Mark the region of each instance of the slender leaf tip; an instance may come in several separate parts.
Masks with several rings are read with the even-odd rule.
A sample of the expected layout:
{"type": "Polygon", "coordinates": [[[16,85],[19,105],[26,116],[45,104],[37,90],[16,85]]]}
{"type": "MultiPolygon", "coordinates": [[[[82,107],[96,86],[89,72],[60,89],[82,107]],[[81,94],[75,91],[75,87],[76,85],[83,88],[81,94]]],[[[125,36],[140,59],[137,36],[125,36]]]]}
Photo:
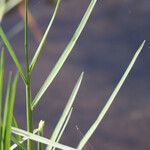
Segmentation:
{"type": "Polygon", "coordinates": [[[82,149],[90,138],[95,131],[98,126],[101,122],[104,117],[112,104],[114,100],[121,88],[125,81],[133,66],[140,53],[143,48],[144,45],[146,41],[144,40],[134,55],[126,70],[118,83],[116,87],[109,98],[106,104],[103,108],[102,110],[95,121],[88,130],[84,136],[79,143],[77,147],[78,150],[82,150],[82,149]]]}

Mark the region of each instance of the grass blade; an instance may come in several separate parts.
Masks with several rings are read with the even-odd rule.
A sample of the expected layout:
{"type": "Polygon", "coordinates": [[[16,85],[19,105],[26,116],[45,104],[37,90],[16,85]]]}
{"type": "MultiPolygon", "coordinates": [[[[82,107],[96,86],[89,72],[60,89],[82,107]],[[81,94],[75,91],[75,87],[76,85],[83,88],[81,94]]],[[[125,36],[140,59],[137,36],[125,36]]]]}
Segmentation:
{"type": "MultiPolygon", "coordinates": [[[[23,141],[24,142],[30,138],[24,137],[19,141],[18,142],[22,145],[23,145],[23,141]]],[[[10,148],[10,150],[13,150],[18,147],[18,144],[14,142],[16,144],[13,144],[10,148]]],[[[15,134],[18,136],[21,136],[17,134],[15,134]]]]}
{"type": "Polygon", "coordinates": [[[1,148],[2,134],[2,103],[3,91],[3,87],[4,73],[4,50],[3,48],[1,53],[0,60],[0,148],[1,148]]]}
{"type": "Polygon", "coordinates": [[[42,96],[50,85],[60,70],[66,60],[71,52],[82,31],[86,24],[96,3],[98,1],[96,0],[91,0],[91,4],[90,2],[89,6],[86,11],[81,21],[74,34],[64,51],[60,57],[58,61],[52,70],[42,86],[39,91],[35,97],[33,102],[32,104],[32,108],[34,108],[37,104],[38,103],[42,96]]]}
{"type": "MultiPolygon", "coordinates": [[[[3,48],[1,53],[0,60],[0,129],[2,125],[2,101],[3,91],[3,87],[4,73],[4,50],[3,48]]],[[[0,131],[0,138],[1,136],[1,129],[0,131]]]]}
{"type": "MultiPolygon", "coordinates": [[[[43,136],[43,132],[45,124],[45,123],[42,119],[39,123],[39,126],[37,130],[39,136],[43,136]]],[[[37,145],[37,150],[42,150],[42,143],[38,142],[37,145]]]]}
{"type": "MultiPolygon", "coordinates": [[[[24,22],[22,20],[20,21],[13,26],[6,34],[9,40],[19,33],[23,28],[24,24],[24,22]]],[[[4,43],[0,38],[0,48],[3,47],[4,43]]]]}
{"type": "Polygon", "coordinates": [[[7,122],[6,126],[5,137],[5,149],[8,150],[9,150],[11,142],[11,128],[13,116],[14,106],[16,91],[17,84],[18,78],[18,74],[16,75],[11,88],[11,91],[8,104],[7,120],[6,122],[7,122]]]}
{"type": "MultiPolygon", "coordinates": [[[[60,138],[61,138],[63,133],[64,133],[64,129],[65,130],[68,123],[70,119],[73,109],[73,106],[70,111],[71,112],[69,112],[67,117],[61,130],[56,140],[56,142],[59,142],[60,138]]],[[[54,146],[52,149],[53,150],[55,150],[54,146]]]]}
{"type": "Polygon", "coordinates": [[[13,60],[16,65],[21,76],[25,83],[26,81],[26,77],[21,65],[12,47],[8,39],[7,38],[7,37],[4,32],[1,26],[0,28],[0,35],[4,42],[13,60]]]}
{"type": "Polygon", "coordinates": [[[59,142],[60,139],[69,121],[73,110],[73,107],[72,107],[68,114],[68,116],[67,116],[63,126],[62,127],[62,128],[56,140],[56,142],[59,142]]]}
{"type": "Polygon", "coordinates": [[[21,129],[19,129],[12,127],[12,133],[25,137],[29,138],[30,139],[37,142],[40,142],[46,145],[50,145],[59,149],[66,150],[77,150],[77,149],[64,145],[59,143],[53,142],[50,140],[46,138],[42,137],[38,135],[36,135],[34,134],[21,129]]]}
{"type": "Polygon", "coordinates": [[[100,113],[96,120],[89,129],[85,135],[80,142],[77,148],[79,150],[81,150],[87,142],[94,132],[102,120],[112,104],[112,103],[114,100],[119,91],[124,83],[127,77],[133,66],[141,51],[145,43],[145,41],[143,41],[143,42],[135,54],[126,70],[123,75],[116,87],[108,100],[106,104],[100,113]]]}
{"type": "Polygon", "coordinates": [[[30,71],[31,73],[33,69],[37,60],[42,49],[46,41],[48,34],[50,31],[50,30],[55,18],[58,11],[58,9],[60,5],[61,0],[57,0],[56,8],[55,9],[52,17],[46,30],[40,43],[32,60],[30,66],[30,71]]]}
{"type": "MultiPolygon", "coordinates": [[[[20,150],[26,150],[25,146],[21,143],[18,141],[18,139],[12,136],[12,138],[11,138],[13,142],[17,145],[20,150]]],[[[10,147],[10,150],[14,150],[15,148],[10,147]]]]}
{"type": "MultiPolygon", "coordinates": [[[[13,126],[17,128],[19,128],[17,121],[14,115],[13,114],[12,125],[13,126]]],[[[20,136],[16,136],[17,140],[20,141],[21,139],[21,137],[20,136]]]]}
{"type": "Polygon", "coordinates": [[[2,20],[2,19],[5,12],[5,0],[0,0],[0,25],[2,20]]]}
{"type": "MultiPolygon", "coordinates": [[[[50,139],[53,141],[57,141],[55,140],[57,139],[62,128],[68,115],[70,111],[72,106],[77,94],[81,84],[83,77],[84,72],[83,74],[82,72],[74,88],[68,101],[60,118],[54,130],[50,139]]],[[[47,150],[49,150],[53,147],[48,147],[47,150]]]]}
{"type": "Polygon", "coordinates": [[[10,73],[9,77],[9,81],[8,81],[6,94],[5,103],[4,110],[3,121],[2,134],[1,149],[4,150],[5,146],[5,139],[4,141],[5,137],[7,128],[7,120],[8,116],[9,112],[8,114],[9,110],[9,105],[10,97],[11,87],[12,73],[10,73]]]}
{"type": "MultiPolygon", "coordinates": [[[[20,140],[18,140],[20,144],[24,144],[23,143],[30,138],[26,137],[23,137],[22,139],[20,138],[20,140]]],[[[10,148],[10,150],[12,150],[18,147],[18,144],[13,144],[10,148]]],[[[38,133],[39,129],[35,129],[33,132],[33,134],[34,134],[38,133]]],[[[20,137],[20,135],[17,134],[17,138],[19,136],[20,137]]],[[[15,125],[14,127],[16,128],[15,125]]],[[[17,128],[18,128],[18,127],[17,126],[17,128]]]]}

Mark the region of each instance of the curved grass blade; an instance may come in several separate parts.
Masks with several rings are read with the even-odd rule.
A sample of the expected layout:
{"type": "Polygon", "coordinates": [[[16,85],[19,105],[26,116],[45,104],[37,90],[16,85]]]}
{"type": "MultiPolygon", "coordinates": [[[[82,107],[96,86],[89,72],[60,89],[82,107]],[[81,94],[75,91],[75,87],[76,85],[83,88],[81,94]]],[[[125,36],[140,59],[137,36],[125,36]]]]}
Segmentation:
{"type": "Polygon", "coordinates": [[[26,81],[26,77],[21,65],[12,47],[8,39],[7,38],[7,37],[4,32],[1,26],[0,28],[0,35],[4,42],[13,60],[16,65],[21,76],[25,83],[26,81]]]}
{"type": "Polygon", "coordinates": [[[57,0],[56,8],[55,9],[52,17],[46,30],[40,43],[38,47],[32,60],[30,64],[30,71],[31,73],[33,69],[37,60],[42,49],[46,41],[48,34],[50,31],[52,25],[57,14],[58,10],[58,9],[60,5],[61,0],[57,0]]]}
{"type": "Polygon", "coordinates": [[[87,142],[94,132],[102,120],[112,104],[116,96],[124,83],[127,77],[133,66],[141,51],[145,43],[145,41],[143,41],[143,42],[135,54],[126,70],[123,75],[116,87],[108,100],[106,104],[100,113],[96,120],[89,129],[80,142],[77,148],[79,150],[81,150],[87,142]]]}
{"type": "Polygon", "coordinates": [[[12,73],[10,73],[8,82],[7,87],[6,95],[5,102],[4,110],[3,119],[2,135],[1,148],[3,150],[5,147],[4,148],[5,144],[5,140],[4,140],[6,135],[7,127],[7,120],[8,122],[7,118],[8,120],[9,108],[10,97],[11,89],[11,85],[12,77],[12,73]]]}
{"type": "MultiPolygon", "coordinates": [[[[23,30],[24,24],[24,22],[22,20],[20,21],[13,26],[6,34],[9,40],[16,35],[22,30],[23,30]]],[[[1,39],[0,42],[0,49],[4,44],[4,43],[1,39]]]]}
{"type": "Polygon", "coordinates": [[[15,77],[15,78],[11,87],[10,98],[9,96],[8,106],[7,104],[8,109],[6,110],[8,110],[6,116],[7,114],[7,118],[6,122],[7,123],[6,125],[5,136],[4,140],[5,138],[5,142],[4,146],[5,144],[5,149],[8,150],[10,148],[11,140],[11,128],[13,116],[14,106],[16,91],[17,84],[18,78],[18,73],[15,77]]]}
{"type": "Polygon", "coordinates": [[[21,136],[25,137],[37,142],[40,142],[46,145],[50,145],[59,149],[66,150],[77,150],[77,149],[64,145],[59,143],[53,142],[50,140],[46,138],[42,137],[38,135],[36,135],[21,129],[19,129],[12,127],[11,130],[12,128],[12,133],[17,134],[21,136]]]}
{"type": "Polygon", "coordinates": [[[96,0],[91,0],[91,4],[90,2],[89,6],[86,11],[82,19],[73,36],[67,46],[62,54],[54,67],[48,76],[44,83],[35,97],[32,104],[32,108],[34,109],[34,108],[38,103],[40,100],[42,96],[50,85],[60,70],[66,60],[71,52],[75,44],[79,37],[87,22],[96,3],[98,1],[96,0]]]}
{"type": "MultiPolygon", "coordinates": [[[[60,133],[62,128],[64,124],[68,114],[69,114],[70,111],[74,101],[79,90],[83,77],[83,74],[85,73],[82,72],[74,88],[68,101],[60,118],[54,130],[50,139],[53,141],[56,141],[57,137],[58,139],[59,133],[60,133]]],[[[53,147],[48,147],[47,150],[49,150],[53,147]]]]}

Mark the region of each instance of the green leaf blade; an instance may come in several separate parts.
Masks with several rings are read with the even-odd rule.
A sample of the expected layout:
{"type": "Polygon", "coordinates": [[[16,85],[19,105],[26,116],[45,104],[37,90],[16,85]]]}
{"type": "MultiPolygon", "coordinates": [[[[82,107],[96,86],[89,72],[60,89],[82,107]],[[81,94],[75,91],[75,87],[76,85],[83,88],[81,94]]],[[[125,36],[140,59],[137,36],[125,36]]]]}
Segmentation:
{"type": "Polygon", "coordinates": [[[52,26],[55,18],[57,14],[59,6],[60,6],[61,0],[57,0],[57,3],[52,17],[46,30],[40,43],[38,47],[32,60],[30,64],[30,71],[31,73],[35,65],[41,51],[46,41],[48,34],[49,33],[52,26]]]}
{"type": "Polygon", "coordinates": [[[9,150],[11,142],[11,128],[13,117],[14,105],[16,93],[17,84],[18,78],[18,74],[16,75],[11,88],[11,92],[9,100],[8,104],[9,103],[8,109],[9,108],[8,112],[7,113],[7,121],[6,128],[5,143],[5,149],[8,150],[9,150]]]}
{"type": "MultiPolygon", "coordinates": [[[[77,82],[76,83],[74,88],[67,103],[61,116],[54,130],[50,139],[53,141],[56,141],[58,139],[59,135],[60,131],[61,133],[61,129],[62,129],[66,119],[69,113],[74,102],[80,87],[83,77],[84,73],[82,72],[77,82]]],[[[49,150],[53,147],[47,147],[47,150],[49,150]]]]}
{"type": "MultiPolygon", "coordinates": [[[[4,49],[2,49],[0,59],[0,128],[2,124],[2,103],[3,91],[3,87],[4,73],[4,49]]],[[[1,135],[1,130],[0,132],[0,137],[1,135]]]]}
{"type": "Polygon", "coordinates": [[[1,26],[0,28],[0,35],[8,50],[15,64],[16,65],[19,72],[21,76],[24,81],[25,83],[26,81],[26,77],[21,65],[12,47],[9,41],[2,28],[1,26]]]}
{"type": "MultiPolygon", "coordinates": [[[[21,143],[20,142],[17,138],[12,136],[12,138],[11,138],[14,143],[18,146],[19,150],[26,150],[25,146],[21,143]]],[[[14,150],[16,148],[10,147],[10,150],[14,150]]]]}
{"type": "Polygon", "coordinates": [[[82,149],[92,135],[95,131],[98,126],[101,122],[107,112],[112,104],[114,100],[121,88],[130,72],[138,57],[141,52],[141,50],[142,50],[145,43],[145,41],[143,41],[143,42],[136,52],[132,59],[130,63],[120,80],[116,87],[112,93],[106,104],[100,113],[96,120],[89,129],[80,142],[77,148],[78,150],[82,150],[82,149]]]}
{"type": "Polygon", "coordinates": [[[38,135],[36,135],[32,133],[28,132],[24,130],[12,127],[11,130],[12,128],[12,133],[25,137],[30,139],[34,141],[42,143],[46,145],[50,145],[59,149],[66,150],[78,150],[76,149],[65,145],[55,142],[54,142],[46,138],[42,137],[38,135]]]}
{"type": "Polygon", "coordinates": [[[6,131],[7,131],[7,124],[9,111],[9,107],[10,97],[11,87],[12,77],[12,73],[10,73],[8,82],[7,87],[6,95],[5,102],[4,110],[3,119],[2,135],[1,148],[3,150],[5,147],[6,131]]]}
{"type": "MultiPolygon", "coordinates": [[[[61,129],[59,134],[58,135],[57,140],[56,138],[56,142],[60,142],[59,141],[63,134],[70,119],[73,109],[73,107],[72,107],[68,114],[68,115],[65,121],[63,127],[62,125],[62,129],[61,129]]],[[[54,146],[52,149],[53,150],[55,150],[54,146]]]]}
{"type": "Polygon", "coordinates": [[[32,105],[32,109],[34,109],[34,108],[39,102],[42,96],[50,85],[55,78],[58,73],[62,67],[72,50],[78,39],[86,24],[96,3],[98,1],[96,0],[92,0],[89,5],[83,17],[74,34],[64,51],[60,57],[56,64],[52,70],[49,74],[47,78],[37,94],[34,99],[32,105]]]}
{"type": "Polygon", "coordinates": [[[2,49],[0,59],[0,147],[1,149],[2,135],[2,105],[3,91],[3,87],[4,73],[4,49],[2,49]]]}
{"type": "Polygon", "coordinates": [[[0,0],[0,25],[5,12],[5,7],[6,3],[5,5],[5,0],[0,0]]]}

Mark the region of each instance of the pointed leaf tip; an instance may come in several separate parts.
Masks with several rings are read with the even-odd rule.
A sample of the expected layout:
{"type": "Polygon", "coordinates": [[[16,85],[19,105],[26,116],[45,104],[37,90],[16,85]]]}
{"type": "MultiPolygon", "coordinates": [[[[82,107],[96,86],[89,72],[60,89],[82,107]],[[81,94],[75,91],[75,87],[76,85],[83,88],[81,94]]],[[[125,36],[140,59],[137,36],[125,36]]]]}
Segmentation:
{"type": "Polygon", "coordinates": [[[144,40],[141,45],[140,47],[143,48],[146,42],[146,40],[144,40]]]}

